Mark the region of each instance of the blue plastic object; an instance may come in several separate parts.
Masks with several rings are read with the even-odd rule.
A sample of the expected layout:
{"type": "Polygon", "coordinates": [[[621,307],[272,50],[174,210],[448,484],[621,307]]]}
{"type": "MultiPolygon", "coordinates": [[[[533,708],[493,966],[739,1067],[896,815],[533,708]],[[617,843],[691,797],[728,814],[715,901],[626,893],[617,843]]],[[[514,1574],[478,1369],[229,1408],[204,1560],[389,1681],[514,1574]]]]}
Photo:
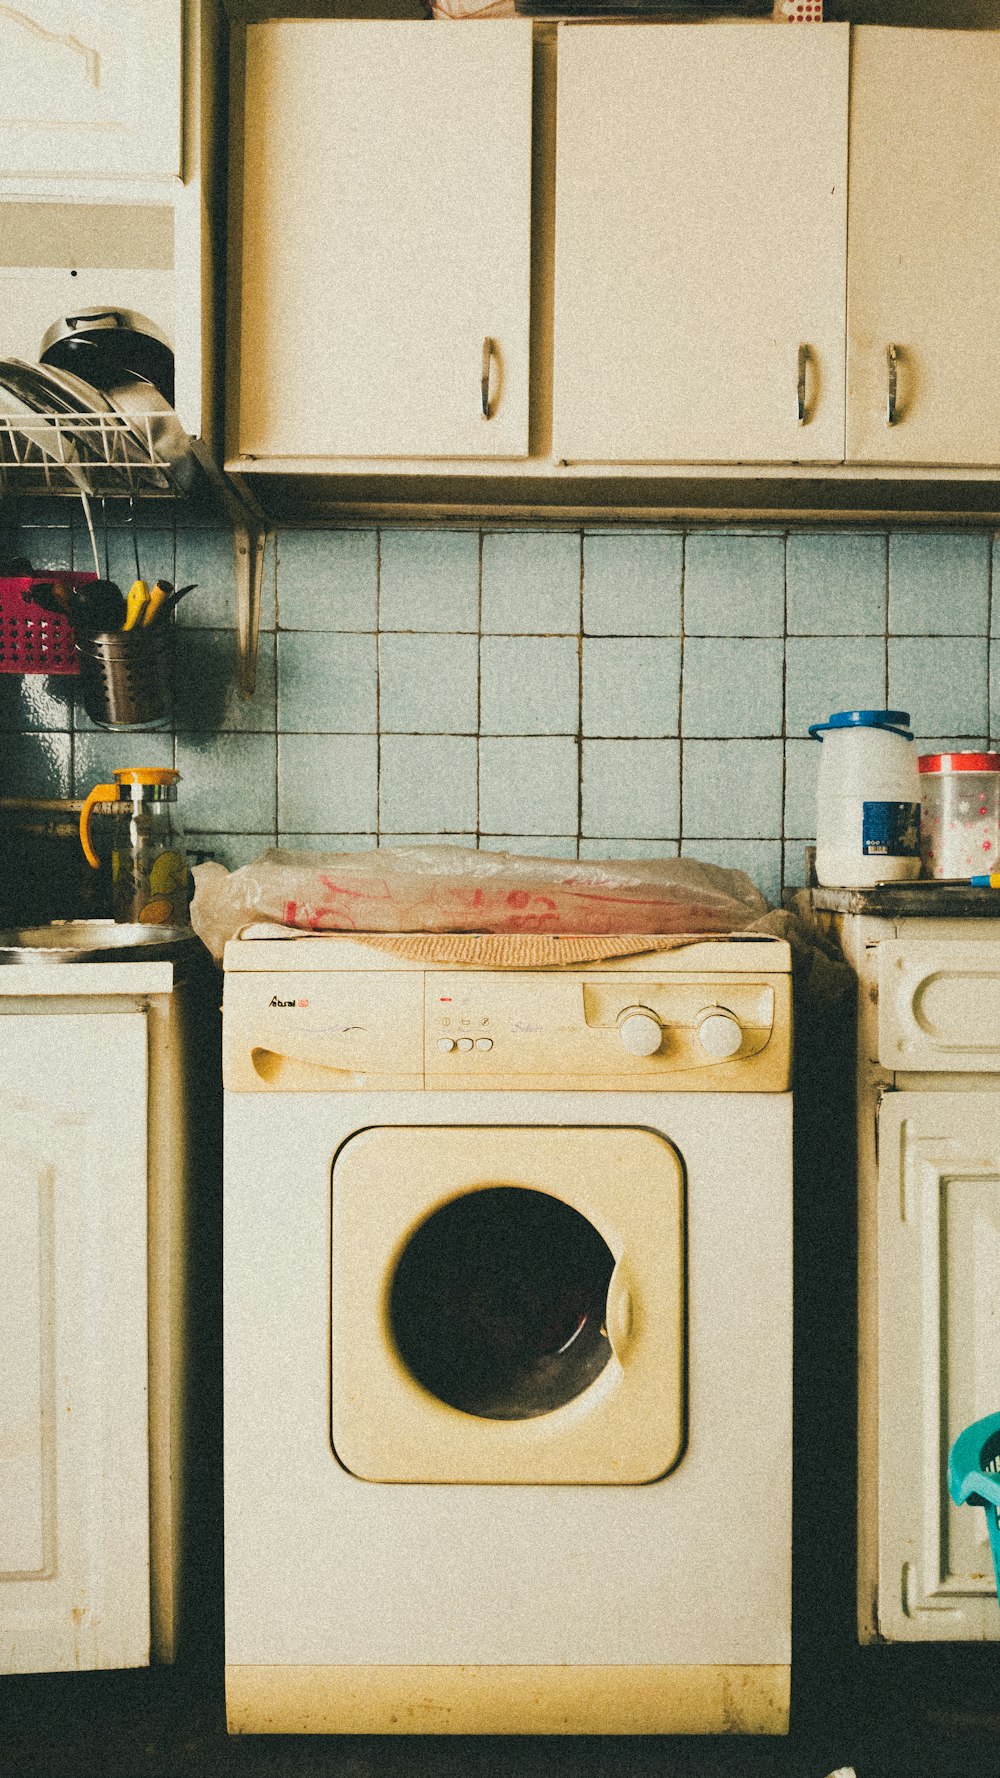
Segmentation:
{"type": "Polygon", "coordinates": [[[1000,1596],[1000,1412],[973,1423],[960,1434],[951,1447],[949,1462],[949,1492],[956,1505],[967,1504],[984,1507],[998,1591],[1000,1596]]]}
{"type": "Polygon", "coordinates": [[[833,729],[874,728],[893,731],[910,740],[914,739],[910,725],[910,713],[902,710],[863,709],[833,712],[828,720],[810,725],[808,732],[812,738],[819,739],[824,731],[833,729]]]}

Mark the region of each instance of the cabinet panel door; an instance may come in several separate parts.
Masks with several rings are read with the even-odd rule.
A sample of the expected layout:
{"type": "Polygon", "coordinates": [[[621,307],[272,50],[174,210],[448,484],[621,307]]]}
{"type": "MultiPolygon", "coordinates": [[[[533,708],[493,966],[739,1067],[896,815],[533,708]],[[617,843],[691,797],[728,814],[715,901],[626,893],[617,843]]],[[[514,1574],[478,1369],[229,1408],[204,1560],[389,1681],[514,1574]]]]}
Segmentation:
{"type": "Polygon", "coordinates": [[[25,1672],[133,1666],[148,1663],[150,1646],[148,1488],[146,1015],[131,1013],[0,1015],[0,1226],[3,1230],[3,1289],[0,1293],[0,1642],[0,1672],[25,1672]]]}
{"type": "Polygon", "coordinates": [[[848,27],[828,26],[821,31],[777,31],[769,24],[562,27],[559,32],[555,332],[555,452],[560,459],[602,461],[837,461],[843,456],[844,301],[848,27]],[[804,421],[797,416],[800,354],[805,378],[804,421]]]}
{"type": "Polygon", "coordinates": [[[18,0],[18,5],[0,5],[0,167],[5,177],[32,176],[122,178],[177,178],[181,170],[181,0],[18,0]]]}
{"type": "Polygon", "coordinates": [[[251,26],[247,38],[238,450],[258,456],[519,457],[527,454],[532,40],[529,22],[479,22],[463,30],[428,22],[294,20],[251,26]],[[483,414],[484,341],[492,341],[487,416],[483,414]]]}
{"type": "Polygon", "coordinates": [[[895,1642],[1000,1639],[1000,1615],[983,1511],[951,1504],[946,1485],[950,1443],[967,1424],[997,1409],[1000,1372],[1000,1094],[981,1092],[905,1092],[887,1093],[879,1108],[878,1264],[878,1633],[895,1642]]]}
{"type": "Polygon", "coordinates": [[[852,48],[848,286],[848,458],[857,462],[957,465],[1000,464],[1000,204],[1000,33],[870,28],[855,29],[852,48]],[[889,346],[896,347],[896,420],[888,425],[889,346]]]}

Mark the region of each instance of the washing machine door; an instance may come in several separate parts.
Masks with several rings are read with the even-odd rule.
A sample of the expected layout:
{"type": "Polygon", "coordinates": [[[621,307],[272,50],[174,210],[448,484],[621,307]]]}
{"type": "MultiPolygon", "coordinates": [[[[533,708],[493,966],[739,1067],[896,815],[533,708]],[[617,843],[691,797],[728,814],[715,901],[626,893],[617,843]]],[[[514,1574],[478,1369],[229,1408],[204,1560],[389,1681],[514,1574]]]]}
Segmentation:
{"type": "Polygon", "coordinates": [[[487,1127],[398,1126],[366,1129],[344,1143],[334,1161],[332,1236],[332,1438],[338,1460],[355,1475],[373,1481],[640,1483],[661,1477],[679,1460],[684,1440],[684,1337],[683,1166],[675,1148],[653,1130],[625,1127],[487,1127]]]}

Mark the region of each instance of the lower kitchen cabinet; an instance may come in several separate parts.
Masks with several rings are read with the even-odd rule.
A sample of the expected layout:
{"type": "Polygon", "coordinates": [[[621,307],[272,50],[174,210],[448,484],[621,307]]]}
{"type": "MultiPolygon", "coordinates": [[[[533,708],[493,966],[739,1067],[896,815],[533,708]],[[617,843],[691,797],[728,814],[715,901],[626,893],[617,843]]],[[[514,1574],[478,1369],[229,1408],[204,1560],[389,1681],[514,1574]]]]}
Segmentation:
{"type": "MultiPolygon", "coordinates": [[[[858,914],[836,919],[844,952],[858,976],[858,1279],[859,1283],[858,1632],[861,1642],[976,1642],[1000,1640],[1000,1615],[984,1513],[949,1501],[947,1478],[950,1445],[965,1426],[1000,1407],[1000,920],[880,917],[858,914]]],[[[851,892],[815,891],[820,906],[851,892]]]]}
{"type": "Polygon", "coordinates": [[[123,1013],[0,1017],[0,1209],[5,1235],[4,1293],[0,1299],[0,1471],[4,1513],[0,1523],[0,1646],[4,1671],[135,1666],[150,1660],[149,1577],[147,1319],[146,1015],[123,1013]]]}
{"type": "Polygon", "coordinates": [[[190,1142],[188,1091],[192,1002],[178,963],[44,964],[0,970],[0,1212],[4,1253],[0,1315],[0,1673],[135,1667],[173,1658],[179,1622],[185,1518],[186,1231],[190,1142]]]}

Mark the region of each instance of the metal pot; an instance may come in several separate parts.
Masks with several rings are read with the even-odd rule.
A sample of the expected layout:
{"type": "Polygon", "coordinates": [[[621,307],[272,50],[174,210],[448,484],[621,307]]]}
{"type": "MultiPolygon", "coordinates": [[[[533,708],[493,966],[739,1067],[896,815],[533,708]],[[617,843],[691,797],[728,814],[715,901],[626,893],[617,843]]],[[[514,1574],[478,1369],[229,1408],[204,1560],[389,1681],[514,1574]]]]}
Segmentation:
{"type": "Polygon", "coordinates": [[[40,350],[40,361],[74,373],[102,391],[137,378],[149,381],[171,405],[174,398],[174,355],[168,340],[154,322],[137,312],[122,309],[96,307],[62,318],[45,331],[40,350]]]}

